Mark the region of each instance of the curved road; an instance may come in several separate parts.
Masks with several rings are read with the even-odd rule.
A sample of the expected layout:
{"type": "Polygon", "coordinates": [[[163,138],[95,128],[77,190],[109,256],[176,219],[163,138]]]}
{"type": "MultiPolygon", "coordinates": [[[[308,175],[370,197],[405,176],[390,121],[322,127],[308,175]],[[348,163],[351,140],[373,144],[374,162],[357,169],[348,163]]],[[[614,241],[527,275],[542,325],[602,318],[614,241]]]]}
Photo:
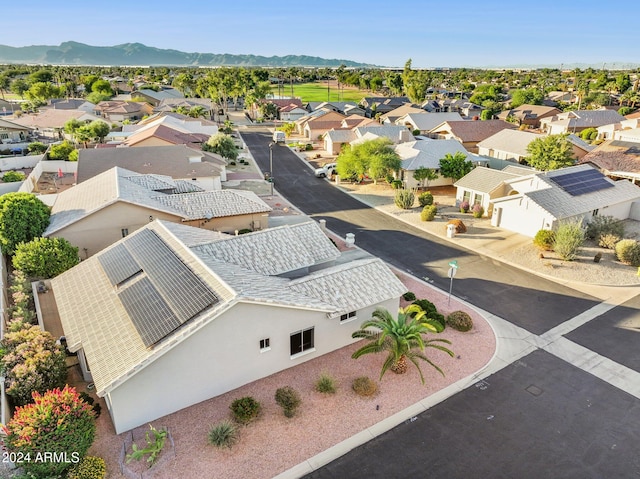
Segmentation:
{"type": "MultiPolygon", "coordinates": [[[[599,303],[598,299],[554,282],[539,277],[460,247],[451,244],[365,205],[324,180],[316,178],[309,166],[287,147],[276,144],[273,148],[273,175],[277,192],[305,213],[317,220],[326,219],[328,228],[343,237],[348,233],[354,233],[357,245],[401,269],[428,280],[447,292],[449,288],[449,280],[446,276],[450,259],[457,259],[460,267],[454,280],[453,294],[477,306],[536,334],[541,334],[599,303]]],[[[265,128],[243,131],[242,136],[261,170],[265,172],[270,170],[269,155],[270,132],[265,128]]]]}

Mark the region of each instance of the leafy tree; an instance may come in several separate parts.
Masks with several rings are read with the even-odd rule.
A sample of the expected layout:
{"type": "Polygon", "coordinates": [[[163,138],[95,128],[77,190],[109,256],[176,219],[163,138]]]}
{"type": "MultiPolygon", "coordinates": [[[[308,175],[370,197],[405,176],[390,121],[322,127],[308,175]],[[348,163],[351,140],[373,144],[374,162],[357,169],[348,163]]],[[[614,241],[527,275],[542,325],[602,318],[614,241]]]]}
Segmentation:
{"type": "MultiPolygon", "coordinates": [[[[75,150],[74,146],[69,142],[65,140],[61,143],[51,146],[48,155],[49,159],[56,160],[63,160],[67,161],[71,152],[75,150]]],[[[76,135],[80,130],[79,128],[76,132],[76,135]]]]}
{"type": "Polygon", "coordinates": [[[259,104],[258,110],[264,118],[273,119],[277,116],[278,110],[277,105],[271,102],[263,102],[259,104]]]}
{"type": "Polygon", "coordinates": [[[571,143],[567,139],[567,134],[562,135],[551,135],[533,140],[527,147],[527,151],[529,155],[525,158],[527,164],[539,170],[545,171],[554,170],[573,165],[575,161],[571,143]]]}
{"type": "Polygon", "coordinates": [[[623,93],[628,90],[631,86],[631,81],[628,73],[621,73],[617,75],[615,79],[616,87],[619,92],[623,93]]]}
{"type": "Polygon", "coordinates": [[[91,93],[97,93],[108,96],[113,96],[113,91],[110,83],[106,80],[98,79],[91,85],[91,93]]]}
{"type": "Polygon", "coordinates": [[[24,99],[24,95],[27,90],[29,89],[29,85],[25,80],[21,79],[16,79],[11,82],[10,87],[11,92],[15,94],[20,96],[23,100],[24,99]]]}
{"type": "Polygon", "coordinates": [[[13,171],[7,171],[2,177],[2,181],[6,183],[24,181],[25,177],[25,174],[21,172],[13,171]]]}
{"type": "Polygon", "coordinates": [[[41,142],[30,142],[27,147],[30,154],[35,154],[33,155],[42,154],[47,150],[48,146],[41,142]]]}
{"type": "Polygon", "coordinates": [[[436,180],[439,176],[436,170],[424,167],[419,167],[421,168],[416,169],[413,174],[413,178],[418,182],[420,187],[423,187],[422,182],[426,180],[426,185],[427,189],[430,181],[436,180]]]}
{"type": "Polygon", "coordinates": [[[49,70],[41,69],[29,75],[29,81],[32,83],[44,82],[45,83],[52,82],[53,78],[53,73],[49,70]]]}
{"type": "Polygon", "coordinates": [[[61,96],[61,92],[59,88],[47,82],[36,82],[38,83],[33,83],[25,93],[25,96],[30,100],[35,100],[39,102],[45,103],[47,100],[61,96]]]}
{"type": "Polygon", "coordinates": [[[57,345],[52,335],[36,326],[24,324],[18,330],[7,333],[1,342],[3,354],[0,364],[6,378],[6,391],[15,405],[23,405],[31,402],[33,392],[43,393],[50,389],[64,386],[67,375],[65,352],[57,345]]]}
{"type": "Polygon", "coordinates": [[[526,104],[541,105],[544,98],[543,92],[536,88],[530,88],[528,89],[523,89],[515,90],[512,95],[511,103],[511,107],[515,108],[521,105],[526,104]]]}
{"type": "Polygon", "coordinates": [[[18,244],[12,259],[14,267],[32,277],[47,278],[52,278],[58,275],[79,263],[78,248],[72,245],[66,240],[62,238],[50,238],[38,237],[29,242],[18,244]]]}
{"type": "Polygon", "coordinates": [[[284,124],[279,128],[279,129],[285,132],[286,136],[288,137],[294,132],[296,128],[296,124],[293,122],[288,122],[284,124]]]}
{"type": "Polygon", "coordinates": [[[54,389],[43,394],[33,394],[34,403],[18,408],[5,429],[7,436],[5,442],[8,451],[30,456],[31,460],[24,461],[21,465],[29,476],[41,478],[62,477],[66,471],[74,465],[73,459],[81,460],[86,454],[94,439],[96,430],[95,415],[90,405],[83,401],[75,389],[65,385],[63,389],[54,389]],[[36,460],[38,453],[52,452],[58,456],[67,457],[69,461],[36,460]]]}
{"type": "Polygon", "coordinates": [[[76,131],[82,126],[83,126],[83,123],[78,120],[79,119],[73,118],[64,123],[63,128],[64,132],[71,136],[72,140],[76,141],[75,140],[76,131]]]}
{"type": "Polygon", "coordinates": [[[107,95],[103,93],[97,92],[91,92],[91,93],[87,95],[86,100],[92,103],[97,104],[101,102],[102,101],[106,101],[110,99],[111,99],[111,95],[107,95]]]}
{"type": "Polygon", "coordinates": [[[50,213],[49,208],[33,194],[20,192],[12,192],[0,196],[0,244],[3,253],[12,255],[17,245],[22,242],[28,242],[35,238],[42,235],[49,223],[50,213]]]}
{"type": "Polygon", "coordinates": [[[499,85],[487,84],[483,84],[477,86],[474,92],[469,101],[476,104],[483,105],[484,102],[488,100],[496,102],[500,101],[502,92],[502,87],[499,85]]]}
{"type": "Polygon", "coordinates": [[[217,133],[209,138],[206,143],[202,145],[202,150],[215,153],[231,161],[235,161],[238,156],[238,149],[232,137],[223,133],[217,133]]]}
{"type": "Polygon", "coordinates": [[[92,138],[96,138],[102,143],[111,130],[109,124],[101,120],[93,120],[88,126],[92,136],[92,138]]]}
{"type": "Polygon", "coordinates": [[[365,321],[358,330],[352,334],[352,338],[367,339],[367,343],[352,354],[352,358],[356,359],[366,354],[383,352],[387,352],[387,357],[381,369],[380,380],[388,369],[398,374],[403,374],[408,370],[407,359],[415,365],[419,372],[422,383],[424,384],[424,377],[418,359],[426,362],[444,375],[442,369],[430,360],[424,353],[427,347],[438,349],[453,357],[454,353],[446,347],[438,343],[452,344],[447,339],[435,339],[427,340],[423,336],[428,333],[436,332],[441,329],[439,325],[432,324],[434,320],[426,319],[424,311],[416,304],[400,309],[396,319],[384,308],[377,308],[372,315],[372,319],[365,321]]]}
{"type": "Polygon", "coordinates": [[[465,154],[461,152],[456,152],[454,155],[447,153],[444,158],[440,159],[440,172],[443,177],[448,178],[452,178],[455,182],[470,172],[473,168],[473,163],[467,160],[465,154]]]}
{"type": "Polygon", "coordinates": [[[367,175],[375,180],[385,177],[391,172],[399,170],[401,166],[401,161],[398,155],[393,148],[391,140],[387,138],[377,138],[377,139],[366,141],[356,145],[350,145],[344,148],[337,158],[337,171],[340,176],[347,178],[357,177],[361,178],[367,175]]]}

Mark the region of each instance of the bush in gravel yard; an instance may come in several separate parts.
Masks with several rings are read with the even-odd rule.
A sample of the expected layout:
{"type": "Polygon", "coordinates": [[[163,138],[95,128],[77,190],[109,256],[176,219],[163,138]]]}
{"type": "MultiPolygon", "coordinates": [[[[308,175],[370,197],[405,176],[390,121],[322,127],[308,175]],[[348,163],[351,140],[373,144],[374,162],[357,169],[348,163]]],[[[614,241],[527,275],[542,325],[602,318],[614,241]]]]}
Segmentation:
{"type": "Polygon", "coordinates": [[[276,390],[275,397],[276,402],[282,407],[285,416],[288,418],[295,416],[296,411],[300,404],[301,400],[299,393],[292,387],[286,386],[276,390]]]}
{"type": "Polygon", "coordinates": [[[432,221],[434,220],[437,213],[437,206],[435,205],[430,205],[424,207],[420,215],[421,221],[432,221]]]}
{"type": "Polygon", "coordinates": [[[315,383],[315,390],[322,393],[329,394],[335,394],[337,390],[336,379],[326,373],[323,373],[315,383]]]}
{"type": "Polygon", "coordinates": [[[223,420],[211,428],[208,434],[208,440],[210,444],[220,448],[225,447],[230,448],[238,441],[239,435],[236,425],[231,421],[227,420],[223,420]]]}
{"type": "Polygon", "coordinates": [[[406,301],[414,301],[416,298],[415,294],[413,292],[409,291],[403,294],[403,299],[406,301]]]}
{"type": "Polygon", "coordinates": [[[393,180],[391,184],[393,189],[401,189],[402,187],[403,182],[400,180],[393,180]]]}
{"type": "Polygon", "coordinates": [[[633,266],[640,266],[640,244],[638,241],[631,239],[624,239],[615,244],[615,254],[619,261],[625,264],[633,266]]]}
{"type": "Polygon", "coordinates": [[[370,397],[376,395],[378,391],[378,386],[376,382],[366,376],[355,378],[352,383],[352,388],[354,392],[363,397],[370,397]]]}
{"type": "Polygon", "coordinates": [[[472,329],[473,325],[472,319],[469,314],[463,311],[455,311],[446,316],[446,321],[447,325],[456,330],[462,332],[466,332],[472,329]]]}
{"type": "Polygon", "coordinates": [[[257,418],[261,410],[261,405],[255,398],[248,396],[234,400],[230,406],[236,421],[242,424],[247,424],[257,418]]]}
{"type": "Polygon", "coordinates": [[[598,244],[601,247],[608,249],[614,249],[616,244],[622,239],[618,236],[614,234],[604,234],[599,237],[598,244]]]}
{"type": "Polygon", "coordinates": [[[68,473],[67,479],[104,479],[106,475],[106,465],[104,459],[94,456],[86,456],[77,464],[73,466],[68,473]]]}
{"type": "Polygon", "coordinates": [[[467,213],[469,210],[470,206],[468,201],[465,200],[460,203],[459,208],[461,213],[467,213]]]}
{"type": "Polygon", "coordinates": [[[580,222],[576,221],[577,222],[569,222],[561,223],[558,227],[555,234],[555,239],[553,249],[563,260],[568,261],[574,260],[577,256],[578,252],[584,241],[584,230],[580,222]]]}
{"type": "Polygon", "coordinates": [[[394,201],[395,205],[402,209],[408,209],[412,208],[415,200],[415,195],[413,191],[404,189],[400,189],[395,192],[394,201]]]}
{"type": "Polygon", "coordinates": [[[467,229],[462,220],[458,219],[452,219],[447,222],[447,225],[452,224],[455,226],[456,233],[460,234],[462,233],[466,233],[467,229]]]}
{"type": "Polygon", "coordinates": [[[446,326],[446,323],[444,315],[438,312],[436,306],[432,303],[426,299],[421,299],[415,301],[412,303],[420,307],[425,313],[425,317],[429,319],[437,321],[442,326],[442,330],[444,330],[446,326]]]}
{"type": "Polygon", "coordinates": [[[587,225],[585,234],[587,238],[597,240],[603,235],[608,234],[612,234],[621,238],[624,237],[624,225],[622,221],[611,216],[594,216],[587,225]]]}
{"type": "Polygon", "coordinates": [[[479,204],[474,204],[472,208],[472,214],[474,218],[481,218],[484,214],[484,208],[479,204]]]}
{"type": "Polygon", "coordinates": [[[551,230],[546,230],[542,229],[537,232],[533,240],[534,245],[542,250],[551,251],[553,247],[555,240],[555,232],[551,230]]]}
{"type": "Polygon", "coordinates": [[[433,196],[429,191],[421,193],[418,197],[418,201],[420,206],[423,207],[433,205],[434,200],[433,196]]]}

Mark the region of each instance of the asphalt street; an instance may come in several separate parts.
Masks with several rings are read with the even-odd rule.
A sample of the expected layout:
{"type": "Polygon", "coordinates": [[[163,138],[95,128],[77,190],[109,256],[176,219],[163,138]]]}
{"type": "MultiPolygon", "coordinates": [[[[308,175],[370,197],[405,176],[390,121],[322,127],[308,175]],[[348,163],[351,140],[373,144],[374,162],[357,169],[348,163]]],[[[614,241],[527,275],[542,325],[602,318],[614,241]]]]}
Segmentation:
{"type": "MultiPolygon", "coordinates": [[[[272,147],[274,187],[280,194],[306,214],[317,220],[326,219],[328,228],[343,237],[348,233],[354,233],[358,246],[405,271],[429,281],[447,292],[450,284],[447,276],[448,262],[455,258],[460,265],[454,283],[454,295],[536,334],[541,334],[597,304],[598,300],[591,296],[477,254],[471,251],[445,243],[431,235],[367,206],[323,180],[315,177],[312,170],[288,147],[277,144],[272,147]]],[[[261,131],[243,131],[242,136],[259,167],[264,171],[270,171],[269,145],[271,134],[265,129],[261,131]]]]}

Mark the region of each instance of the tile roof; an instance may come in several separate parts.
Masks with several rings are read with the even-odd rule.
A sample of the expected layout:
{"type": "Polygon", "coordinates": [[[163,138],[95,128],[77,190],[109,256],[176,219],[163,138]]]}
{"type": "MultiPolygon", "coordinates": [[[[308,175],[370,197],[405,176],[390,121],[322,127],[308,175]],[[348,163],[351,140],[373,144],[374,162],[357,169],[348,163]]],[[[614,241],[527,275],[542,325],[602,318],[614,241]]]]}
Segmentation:
{"type": "Polygon", "coordinates": [[[459,141],[453,139],[445,140],[435,140],[426,139],[398,144],[395,149],[402,161],[402,169],[408,171],[413,171],[421,167],[433,169],[440,169],[440,159],[445,157],[448,152],[453,155],[458,151],[469,157],[469,153],[459,141]]]}
{"type": "Polygon", "coordinates": [[[363,137],[365,134],[370,133],[380,137],[386,137],[397,143],[403,134],[410,134],[410,131],[403,125],[394,125],[386,124],[382,125],[378,124],[370,124],[363,126],[359,126],[354,129],[355,132],[358,137],[363,137]]]}
{"type": "Polygon", "coordinates": [[[580,163],[592,163],[601,169],[610,172],[640,173],[640,143],[620,141],[618,140],[611,141],[611,140],[603,143],[580,159],[580,163]]]}
{"type": "MultiPolygon", "coordinates": [[[[202,231],[192,234],[186,226],[154,221],[109,248],[53,279],[52,285],[69,348],[76,352],[81,346],[91,367],[96,390],[100,396],[109,392],[192,334],[240,301],[266,303],[324,312],[331,317],[401,296],[407,290],[381,260],[372,258],[353,260],[331,266],[331,260],[341,255],[314,222],[262,231],[227,239],[211,238],[208,243],[199,243],[208,239],[202,231]],[[146,230],[154,231],[171,253],[216,294],[220,301],[206,309],[152,347],[146,347],[104,270],[100,257],[123,244],[135,245],[137,235],[146,230]],[[294,279],[275,276],[273,272],[316,265],[326,263],[324,268],[294,279]],[[285,258],[258,255],[248,262],[247,257],[259,251],[285,258]]],[[[116,262],[125,260],[123,256],[113,255],[116,262]]]]}
{"type": "Polygon", "coordinates": [[[272,209],[252,191],[248,191],[225,189],[227,190],[207,191],[156,196],[152,199],[174,211],[179,211],[184,219],[188,220],[201,219],[207,219],[270,212],[272,209]]]}
{"type": "Polygon", "coordinates": [[[428,131],[432,129],[446,121],[462,121],[462,118],[459,113],[455,112],[437,113],[432,113],[425,112],[421,113],[411,113],[397,119],[396,122],[401,124],[410,123],[414,125],[418,129],[422,131],[428,131]]]}
{"type": "Polygon", "coordinates": [[[37,114],[24,114],[18,118],[13,119],[13,123],[33,128],[62,128],[66,122],[72,119],[77,119],[81,121],[85,121],[101,120],[102,118],[82,110],[58,110],[50,108],[42,111],[37,114]]]}
{"type": "Polygon", "coordinates": [[[325,134],[332,142],[336,143],[347,143],[356,139],[356,134],[350,129],[333,129],[326,132],[325,134]]]}
{"type": "Polygon", "coordinates": [[[529,132],[512,129],[504,129],[486,138],[477,144],[478,148],[484,148],[502,151],[508,153],[512,153],[516,156],[524,157],[528,155],[527,146],[535,139],[544,137],[542,135],[529,132]]]}
{"type": "Polygon", "coordinates": [[[574,110],[558,114],[551,118],[546,118],[542,121],[553,124],[565,124],[569,129],[574,128],[581,128],[594,127],[594,128],[608,124],[615,123],[625,120],[625,117],[612,110],[574,110]]]}
{"type": "Polygon", "coordinates": [[[515,178],[522,175],[515,174],[499,170],[483,167],[476,167],[470,172],[455,183],[453,186],[465,188],[484,193],[490,193],[496,188],[502,184],[507,180],[515,178]]]}
{"type": "Polygon", "coordinates": [[[185,145],[195,147],[204,143],[210,138],[210,135],[199,133],[184,133],[172,127],[163,124],[159,124],[150,128],[146,128],[142,130],[134,132],[126,139],[125,144],[129,146],[134,146],[152,138],[157,138],[175,145],[185,145]]]}
{"type": "Polygon", "coordinates": [[[21,130],[21,131],[33,129],[31,127],[27,126],[1,118],[0,119],[0,129],[7,130],[21,130]]]}
{"type": "Polygon", "coordinates": [[[513,116],[522,120],[535,119],[545,115],[556,114],[561,112],[558,108],[544,105],[538,105],[524,104],[514,108],[500,112],[497,116],[500,119],[505,120],[509,116],[513,116]]]}
{"type": "Polygon", "coordinates": [[[79,154],[77,174],[77,182],[80,183],[109,169],[118,166],[137,173],[146,174],[153,173],[179,179],[219,176],[225,167],[226,163],[222,158],[215,154],[189,148],[185,145],[168,146],[130,147],[87,149],[79,149],[79,154]],[[198,158],[202,161],[192,161],[191,158],[198,158]]]}
{"type": "Polygon", "coordinates": [[[515,125],[501,120],[463,120],[461,121],[448,121],[443,124],[432,129],[431,132],[436,133],[445,131],[460,139],[463,142],[479,142],[489,137],[502,130],[515,128],[515,125]]]}

